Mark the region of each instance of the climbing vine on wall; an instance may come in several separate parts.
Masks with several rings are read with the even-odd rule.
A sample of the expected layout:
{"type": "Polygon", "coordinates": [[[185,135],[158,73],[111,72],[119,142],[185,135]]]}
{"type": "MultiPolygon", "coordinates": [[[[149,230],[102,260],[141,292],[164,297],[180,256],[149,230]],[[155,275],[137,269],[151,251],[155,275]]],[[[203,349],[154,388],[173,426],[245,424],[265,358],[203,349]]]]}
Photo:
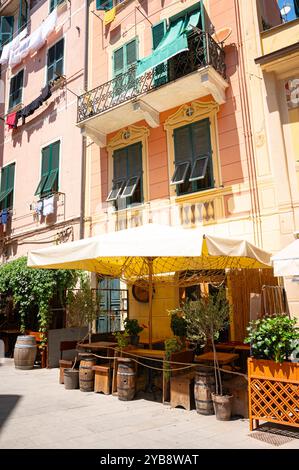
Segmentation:
{"type": "Polygon", "coordinates": [[[73,270],[52,270],[34,269],[27,267],[27,257],[22,257],[5,264],[0,267],[0,292],[12,297],[15,305],[18,309],[20,320],[20,331],[25,332],[27,325],[27,320],[30,310],[38,308],[38,317],[39,331],[43,334],[47,331],[51,318],[51,313],[50,304],[52,299],[58,295],[63,303],[66,291],[75,287],[80,278],[85,278],[86,276],[84,272],[73,270]]]}

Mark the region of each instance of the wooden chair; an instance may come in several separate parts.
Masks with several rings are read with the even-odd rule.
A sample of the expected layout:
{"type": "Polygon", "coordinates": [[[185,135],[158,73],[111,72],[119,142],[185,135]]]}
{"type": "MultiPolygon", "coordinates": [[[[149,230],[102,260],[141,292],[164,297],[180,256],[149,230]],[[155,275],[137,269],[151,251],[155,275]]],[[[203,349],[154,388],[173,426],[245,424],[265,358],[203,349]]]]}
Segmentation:
{"type": "Polygon", "coordinates": [[[77,345],[77,341],[61,341],[60,344],[60,358],[62,361],[63,357],[63,351],[72,350],[76,350],[77,345]]]}
{"type": "MultiPolygon", "coordinates": [[[[170,364],[171,374],[171,378],[179,375],[183,375],[190,372],[190,369],[174,370],[180,367],[180,365],[175,363],[184,363],[188,364],[193,363],[194,357],[194,350],[185,350],[173,353],[172,353],[170,358],[170,362],[174,362],[175,364],[170,364]]],[[[164,376],[163,385],[163,403],[169,403],[171,394],[171,380],[167,380],[164,376]]]]}
{"type": "Polygon", "coordinates": [[[94,392],[104,393],[106,395],[110,394],[111,386],[111,369],[110,364],[104,364],[100,365],[97,365],[92,368],[95,372],[94,388],[94,392]]]}

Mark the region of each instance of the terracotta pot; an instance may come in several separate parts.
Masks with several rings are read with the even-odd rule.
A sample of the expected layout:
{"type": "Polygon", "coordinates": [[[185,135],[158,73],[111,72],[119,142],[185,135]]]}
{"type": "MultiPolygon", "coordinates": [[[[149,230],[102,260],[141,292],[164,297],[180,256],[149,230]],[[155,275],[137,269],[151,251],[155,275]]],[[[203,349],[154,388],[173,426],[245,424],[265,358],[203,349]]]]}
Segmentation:
{"type": "Polygon", "coordinates": [[[213,393],[212,392],[212,397],[214,409],[216,417],[217,420],[224,421],[228,421],[231,419],[232,409],[232,402],[233,396],[231,395],[217,395],[213,393]]]}

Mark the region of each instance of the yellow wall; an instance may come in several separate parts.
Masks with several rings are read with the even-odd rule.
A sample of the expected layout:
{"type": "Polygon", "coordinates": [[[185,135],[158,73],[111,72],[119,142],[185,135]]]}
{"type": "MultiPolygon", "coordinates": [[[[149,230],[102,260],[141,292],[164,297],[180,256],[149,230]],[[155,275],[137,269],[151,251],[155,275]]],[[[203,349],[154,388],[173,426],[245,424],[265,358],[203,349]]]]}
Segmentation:
{"type": "MultiPolygon", "coordinates": [[[[164,286],[160,285],[155,287],[155,292],[153,298],[153,339],[164,339],[173,336],[170,327],[170,318],[167,311],[178,307],[179,301],[179,297],[178,288],[173,286],[164,286]]],[[[142,303],[135,300],[132,294],[132,290],[130,287],[129,294],[129,317],[138,319],[139,323],[142,324],[148,325],[148,311],[149,303],[142,303]]],[[[146,329],[140,334],[141,338],[148,338],[148,329],[146,329]]]]}

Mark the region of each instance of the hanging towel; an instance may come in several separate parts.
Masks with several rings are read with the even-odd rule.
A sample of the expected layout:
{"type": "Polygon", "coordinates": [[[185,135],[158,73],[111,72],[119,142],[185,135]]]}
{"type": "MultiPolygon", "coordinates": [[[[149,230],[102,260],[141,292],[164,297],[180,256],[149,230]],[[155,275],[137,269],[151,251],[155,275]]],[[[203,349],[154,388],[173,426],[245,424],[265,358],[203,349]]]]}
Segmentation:
{"type": "Polygon", "coordinates": [[[44,25],[42,25],[30,35],[29,40],[29,51],[31,55],[35,53],[37,51],[44,45],[45,41],[45,40],[42,33],[42,26],[44,25]]]}
{"type": "MultiPolygon", "coordinates": [[[[22,53],[18,52],[20,45],[21,41],[27,36],[27,28],[25,28],[11,41],[10,45],[11,45],[9,52],[8,63],[9,66],[13,67],[22,60],[22,53]]],[[[23,49],[23,44],[22,47],[23,49]]]]}
{"type": "Polygon", "coordinates": [[[7,124],[9,129],[15,129],[17,126],[17,112],[15,112],[7,115],[6,120],[6,124],[7,124]]]}
{"type": "Polygon", "coordinates": [[[54,195],[53,195],[49,197],[45,199],[44,198],[43,205],[43,215],[46,216],[53,214],[54,210],[54,195]]]}
{"type": "Polygon", "coordinates": [[[0,62],[1,65],[6,64],[8,63],[13,52],[18,48],[20,41],[26,37],[27,33],[27,28],[24,28],[14,39],[4,46],[1,57],[0,62]]]}
{"type": "Polygon", "coordinates": [[[35,207],[35,211],[38,215],[42,215],[43,211],[43,200],[39,200],[36,204],[35,207]]]}
{"type": "Polygon", "coordinates": [[[46,40],[55,29],[57,21],[57,9],[54,9],[53,11],[47,18],[43,23],[41,26],[42,28],[42,36],[43,40],[46,40]]]}
{"type": "Polygon", "coordinates": [[[3,209],[1,215],[1,223],[4,225],[8,224],[7,223],[9,214],[7,209],[3,209]]]}
{"type": "Polygon", "coordinates": [[[114,21],[114,20],[116,16],[116,7],[113,7],[113,8],[109,10],[104,12],[104,24],[105,26],[109,24],[114,21]]]}
{"type": "Polygon", "coordinates": [[[51,88],[50,84],[48,84],[42,89],[41,93],[41,97],[43,102],[50,98],[52,94],[51,89],[51,88]]]}
{"type": "Polygon", "coordinates": [[[0,60],[0,64],[2,65],[7,64],[9,59],[11,46],[11,42],[10,42],[3,47],[1,56],[0,60]]]}

